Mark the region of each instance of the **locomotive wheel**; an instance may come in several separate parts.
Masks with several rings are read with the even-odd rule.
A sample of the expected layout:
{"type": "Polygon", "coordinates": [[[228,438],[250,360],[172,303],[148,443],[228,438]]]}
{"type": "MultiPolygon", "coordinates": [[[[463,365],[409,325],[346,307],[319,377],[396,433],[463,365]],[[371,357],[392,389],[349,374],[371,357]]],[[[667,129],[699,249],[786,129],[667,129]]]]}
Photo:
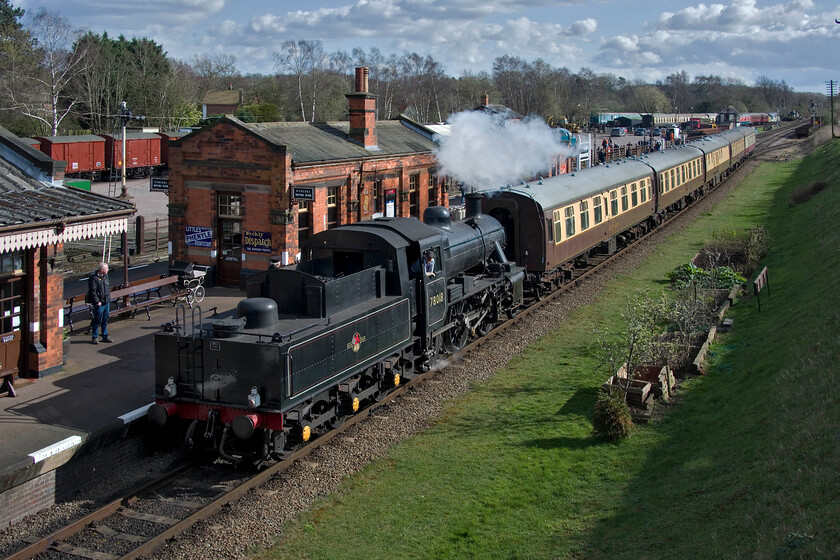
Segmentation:
{"type": "Polygon", "coordinates": [[[455,352],[459,351],[465,347],[469,338],[469,329],[464,325],[459,324],[446,332],[446,347],[449,352],[455,352]]]}
{"type": "Polygon", "coordinates": [[[476,328],[476,332],[477,336],[481,337],[485,336],[491,332],[495,325],[491,321],[484,319],[476,328]]]}

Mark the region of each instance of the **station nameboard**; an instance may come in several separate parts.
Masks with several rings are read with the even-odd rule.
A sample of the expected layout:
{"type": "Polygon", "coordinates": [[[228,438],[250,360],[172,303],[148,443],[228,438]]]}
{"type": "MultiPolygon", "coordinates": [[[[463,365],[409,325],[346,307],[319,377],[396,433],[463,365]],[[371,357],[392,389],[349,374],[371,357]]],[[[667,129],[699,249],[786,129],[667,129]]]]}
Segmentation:
{"type": "Polygon", "coordinates": [[[300,200],[308,200],[313,201],[315,198],[314,191],[315,189],[311,187],[292,187],[292,198],[300,200]]]}
{"type": "Polygon", "coordinates": [[[156,178],[152,177],[151,180],[151,191],[161,191],[168,192],[169,188],[168,177],[156,178]]]}

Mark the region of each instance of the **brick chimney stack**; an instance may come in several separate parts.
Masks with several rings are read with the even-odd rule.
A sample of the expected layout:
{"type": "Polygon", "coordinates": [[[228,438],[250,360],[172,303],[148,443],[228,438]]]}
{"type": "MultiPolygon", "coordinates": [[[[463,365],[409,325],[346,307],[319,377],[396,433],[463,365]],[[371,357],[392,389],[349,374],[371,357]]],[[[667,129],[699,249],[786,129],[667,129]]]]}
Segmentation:
{"type": "Polygon", "coordinates": [[[365,67],[355,68],[355,92],[347,95],[349,106],[349,121],[350,127],[349,134],[352,139],[358,142],[365,148],[369,150],[378,150],[376,134],[376,96],[368,92],[368,82],[369,70],[365,67]]]}
{"type": "Polygon", "coordinates": [[[483,107],[487,107],[489,104],[489,97],[486,93],[481,96],[480,101],[480,105],[483,107]]]}

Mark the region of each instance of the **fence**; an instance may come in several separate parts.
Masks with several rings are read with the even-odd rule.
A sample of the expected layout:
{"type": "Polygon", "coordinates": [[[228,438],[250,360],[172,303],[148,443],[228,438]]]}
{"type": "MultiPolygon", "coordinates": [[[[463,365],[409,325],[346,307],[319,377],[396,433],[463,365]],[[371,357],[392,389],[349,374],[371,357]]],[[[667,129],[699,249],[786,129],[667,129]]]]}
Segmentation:
{"type": "MultiPolygon", "coordinates": [[[[122,239],[120,235],[86,239],[64,244],[69,270],[79,269],[85,271],[100,261],[107,260],[111,263],[122,260],[122,239]]],[[[127,246],[129,254],[134,257],[154,257],[167,252],[168,244],[168,220],[164,218],[157,218],[147,222],[143,216],[139,216],[134,220],[129,222],[127,230],[127,246]]]]}

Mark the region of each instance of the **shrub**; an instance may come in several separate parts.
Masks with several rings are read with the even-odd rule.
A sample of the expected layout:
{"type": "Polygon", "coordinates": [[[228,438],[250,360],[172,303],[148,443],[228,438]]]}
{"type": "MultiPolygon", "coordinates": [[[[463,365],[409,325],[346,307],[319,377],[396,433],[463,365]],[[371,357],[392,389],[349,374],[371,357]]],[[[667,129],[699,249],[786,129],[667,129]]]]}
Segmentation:
{"type": "Polygon", "coordinates": [[[611,390],[607,392],[600,392],[595,405],[593,421],[594,432],[598,435],[612,441],[616,441],[630,436],[634,427],[630,413],[624,398],[624,392],[617,390],[611,390]]]}
{"type": "Polygon", "coordinates": [[[746,279],[728,266],[722,266],[708,271],[698,267],[691,263],[677,266],[674,270],[666,275],[669,281],[677,288],[694,287],[710,289],[726,289],[730,288],[737,283],[746,283],[746,279]]]}
{"type": "Polygon", "coordinates": [[[710,240],[701,250],[694,263],[706,270],[722,267],[729,267],[742,274],[748,274],[752,272],[768,251],[770,242],[769,234],[764,226],[758,226],[746,230],[736,231],[728,229],[721,229],[713,233],[710,240]]]}

